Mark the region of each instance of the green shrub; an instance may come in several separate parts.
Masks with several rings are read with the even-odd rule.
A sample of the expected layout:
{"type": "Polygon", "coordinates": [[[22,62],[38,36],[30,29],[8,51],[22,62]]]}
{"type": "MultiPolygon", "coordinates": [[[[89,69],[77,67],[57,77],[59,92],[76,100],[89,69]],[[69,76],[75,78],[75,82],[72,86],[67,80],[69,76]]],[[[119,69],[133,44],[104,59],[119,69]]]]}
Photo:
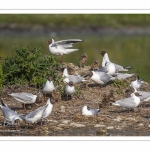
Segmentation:
{"type": "Polygon", "coordinates": [[[23,47],[19,48],[17,45],[16,47],[14,47],[16,54],[10,57],[5,58],[3,63],[2,66],[2,67],[4,78],[3,84],[5,85],[16,84],[22,85],[27,84],[32,85],[38,87],[42,86],[43,84],[46,80],[49,75],[51,75],[56,81],[61,77],[57,74],[57,70],[56,70],[60,65],[60,64],[57,60],[57,58],[53,55],[43,55],[40,48],[28,47],[23,47]]]}

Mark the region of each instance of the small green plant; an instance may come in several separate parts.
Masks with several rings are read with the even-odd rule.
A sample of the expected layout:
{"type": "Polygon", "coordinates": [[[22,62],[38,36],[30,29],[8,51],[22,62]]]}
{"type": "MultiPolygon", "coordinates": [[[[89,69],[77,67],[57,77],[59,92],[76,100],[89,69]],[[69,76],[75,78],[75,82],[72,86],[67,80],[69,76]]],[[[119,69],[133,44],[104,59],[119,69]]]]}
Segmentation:
{"type": "Polygon", "coordinates": [[[57,83],[59,76],[57,73],[57,68],[60,67],[60,63],[58,62],[56,57],[53,55],[43,55],[40,48],[28,47],[22,47],[20,48],[17,46],[14,47],[16,54],[10,57],[5,58],[5,59],[2,65],[2,69],[4,77],[4,79],[3,84],[7,85],[14,84],[24,85],[25,84],[34,85],[32,86],[39,87],[43,85],[49,75],[51,75],[54,81],[56,80],[57,83]]]}
{"type": "Polygon", "coordinates": [[[121,80],[116,79],[114,80],[113,80],[111,85],[117,88],[117,92],[116,90],[117,93],[122,93],[122,89],[124,89],[128,88],[130,83],[127,79],[121,80]]]}

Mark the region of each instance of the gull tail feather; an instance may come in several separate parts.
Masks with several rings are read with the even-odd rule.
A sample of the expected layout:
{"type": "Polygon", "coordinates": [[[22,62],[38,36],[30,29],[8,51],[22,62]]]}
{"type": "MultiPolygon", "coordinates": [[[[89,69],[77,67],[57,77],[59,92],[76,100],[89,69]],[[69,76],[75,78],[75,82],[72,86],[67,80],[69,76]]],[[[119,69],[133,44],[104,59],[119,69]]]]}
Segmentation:
{"type": "Polygon", "coordinates": [[[127,71],[131,69],[133,69],[133,67],[132,66],[128,66],[123,68],[127,71]]]}
{"type": "Polygon", "coordinates": [[[67,49],[65,50],[67,54],[72,53],[70,52],[78,51],[78,49],[67,49]]]}

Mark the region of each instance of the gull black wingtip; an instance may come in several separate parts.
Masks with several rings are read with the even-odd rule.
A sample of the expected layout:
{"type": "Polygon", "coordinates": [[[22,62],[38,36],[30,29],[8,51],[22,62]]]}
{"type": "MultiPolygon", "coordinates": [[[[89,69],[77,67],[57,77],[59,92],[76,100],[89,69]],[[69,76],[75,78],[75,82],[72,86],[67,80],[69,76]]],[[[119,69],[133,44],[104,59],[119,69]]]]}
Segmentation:
{"type": "Polygon", "coordinates": [[[4,103],[2,99],[1,98],[1,102],[2,106],[6,106],[4,103]]]}

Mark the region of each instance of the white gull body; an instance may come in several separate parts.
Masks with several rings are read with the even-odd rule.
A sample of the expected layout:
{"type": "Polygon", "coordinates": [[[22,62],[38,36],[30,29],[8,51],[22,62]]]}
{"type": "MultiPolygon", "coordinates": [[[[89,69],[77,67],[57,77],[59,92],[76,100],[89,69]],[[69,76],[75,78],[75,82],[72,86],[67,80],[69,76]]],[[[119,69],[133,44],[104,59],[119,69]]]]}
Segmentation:
{"type": "Polygon", "coordinates": [[[136,107],[140,104],[140,100],[139,95],[138,93],[133,93],[132,92],[131,97],[119,100],[118,100],[113,103],[112,104],[112,105],[124,107],[122,108],[126,109],[131,109],[136,107]]]}
{"type": "Polygon", "coordinates": [[[138,89],[142,86],[142,82],[139,78],[139,77],[138,75],[134,81],[131,81],[130,87],[137,89],[138,89]]]}
{"type": "Polygon", "coordinates": [[[55,90],[55,87],[53,82],[52,79],[47,79],[46,83],[44,85],[42,90],[44,94],[49,94],[54,91],[52,90],[55,90]]]}
{"type": "MultiPolygon", "coordinates": [[[[103,51],[99,52],[101,53],[103,57],[102,62],[102,67],[106,66],[105,65],[105,63],[110,62],[111,62],[108,56],[107,52],[103,51]]],[[[123,71],[129,71],[127,70],[132,69],[132,67],[131,66],[125,67],[122,66],[114,63],[116,70],[116,72],[123,71]]]]}
{"type": "Polygon", "coordinates": [[[139,91],[137,91],[134,87],[134,93],[138,92],[141,96],[139,96],[140,100],[144,102],[149,101],[150,99],[150,92],[142,91],[137,90],[139,91]]]}
{"type": "Polygon", "coordinates": [[[71,81],[66,85],[65,90],[65,92],[67,96],[69,95],[73,95],[75,93],[75,89],[74,85],[72,81],[71,81]]]}
{"type": "Polygon", "coordinates": [[[24,104],[30,104],[35,103],[36,99],[37,99],[37,95],[34,95],[30,93],[25,92],[21,92],[19,93],[15,93],[7,94],[11,96],[19,102],[23,103],[24,104]]]}
{"type": "Polygon", "coordinates": [[[46,105],[43,106],[37,109],[37,110],[41,109],[41,108],[46,106],[47,105],[46,109],[45,110],[42,115],[42,119],[47,118],[51,113],[53,108],[53,104],[51,102],[50,97],[47,101],[46,105]]]}
{"type": "Polygon", "coordinates": [[[116,71],[116,69],[114,63],[108,62],[107,62],[104,64],[106,65],[98,69],[98,71],[104,72],[110,75],[114,75],[116,71]]]}
{"type": "Polygon", "coordinates": [[[82,115],[91,116],[95,116],[99,114],[100,110],[101,109],[92,109],[87,106],[84,106],[82,109],[82,115]]]}
{"type": "Polygon", "coordinates": [[[90,73],[90,74],[92,81],[98,84],[105,84],[109,82],[110,81],[115,79],[115,77],[112,77],[112,76],[105,73],[106,72],[94,71],[90,71],[93,73],[90,73]]]}
{"type": "Polygon", "coordinates": [[[19,114],[18,114],[7,106],[7,105],[2,103],[2,105],[0,105],[0,106],[2,110],[3,115],[6,121],[7,122],[13,124],[15,123],[15,120],[19,120],[18,119],[22,121],[22,119],[19,114]]]}
{"type": "Polygon", "coordinates": [[[33,123],[31,124],[36,123],[38,122],[38,121],[42,119],[44,111],[45,111],[48,106],[49,105],[45,105],[45,106],[38,108],[31,112],[25,116],[22,116],[23,119],[28,123],[33,123]]]}

